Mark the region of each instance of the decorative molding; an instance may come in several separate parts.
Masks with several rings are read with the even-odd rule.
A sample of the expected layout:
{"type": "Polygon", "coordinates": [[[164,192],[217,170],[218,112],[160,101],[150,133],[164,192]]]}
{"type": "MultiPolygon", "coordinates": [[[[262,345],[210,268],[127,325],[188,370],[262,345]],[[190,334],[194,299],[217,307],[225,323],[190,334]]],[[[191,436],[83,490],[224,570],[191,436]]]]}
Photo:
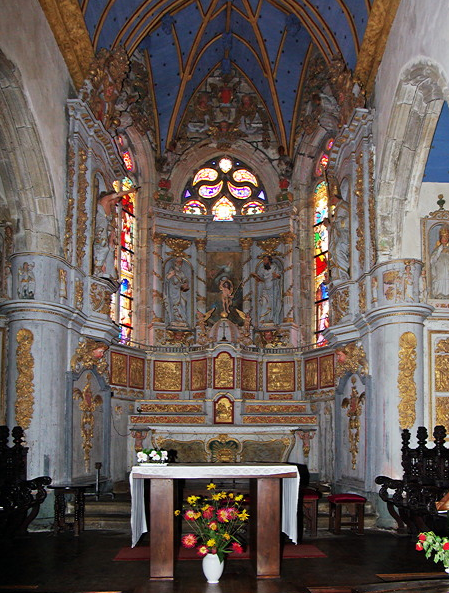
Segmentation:
{"type": "Polygon", "coordinates": [[[375,80],[380,63],[382,59],[390,30],[401,0],[376,0],[373,4],[361,47],[358,55],[358,59],[354,74],[354,79],[359,80],[368,97],[370,95],[374,87],[375,80]]]}
{"type": "Polygon", "coordinates": [[[348,436],[352,461],[352,469],[354,470],[356,467],[358,452],[358,446],[360,438],[360,417],[362,414],[363,406],[365,399],[365,392],[359,395],[355,384],[356,382],[356,378],[354,375],[351,379],[352,383],[351,394],[342,400],[342,408],[347,409],[348,425],[348,436]]]}
{"type": "Polygon", "coordinates": [[[39,0],[40,4],[59,47],[73,81],[78,90],[82,85],[87,75],[90,64],[94,57],[94,53],[92,45],[80,7],[78,0],[39,0]]]}
{"type": "Polygon", "coordinates": [[[71,360],[71,370],[74,372],[81,372],[82,370],[91,369],[95,366],[100,374],[108,381],[108,376],[109,372],[108,365],[105,354],[109,347],[107,344],[88,338],[80,340],[79,344],[71,360]]]}
{"type": "Polygon", "coordinates": [[[73,400],[79,399],[79,408],[81,412],[80,421],[80,431],[82,438],[82,446],[84,453],[84,462],[86,472],[89,472],[90,468],[90,454],[92,447],[92,442],[94,437],[95,421],[94,412],[98,407],[102,405],[103,401],[102,397],[98,394],[93,396],[91,388],[91,374],[88,373],[85,387],[83,388],[82,393],[78,388],[74,389],[73,396],[73,400]]]}

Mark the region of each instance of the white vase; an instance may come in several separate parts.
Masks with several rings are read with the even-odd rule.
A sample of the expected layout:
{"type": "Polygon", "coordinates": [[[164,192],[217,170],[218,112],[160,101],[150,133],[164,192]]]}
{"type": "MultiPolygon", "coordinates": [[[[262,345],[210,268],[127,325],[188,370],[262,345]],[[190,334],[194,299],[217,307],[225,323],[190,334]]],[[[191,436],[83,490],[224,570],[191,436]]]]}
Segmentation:
{"type": "Polygon", "coordinates": [[[217,554],[207,553],[203,558],[202,562],[202,566],[203,572],[206,578],[208,583],[213,584],[217,584],[222,574],[224,566],[224,562],[220,561],[220,560],[217,554]]]}

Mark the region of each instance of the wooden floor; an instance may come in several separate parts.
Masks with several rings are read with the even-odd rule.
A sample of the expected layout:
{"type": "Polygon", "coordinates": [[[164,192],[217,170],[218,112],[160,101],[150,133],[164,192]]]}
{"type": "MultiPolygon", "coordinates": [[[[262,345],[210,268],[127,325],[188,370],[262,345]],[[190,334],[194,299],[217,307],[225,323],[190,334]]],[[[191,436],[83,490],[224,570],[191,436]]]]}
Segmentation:
{"type": "Polygon", "coordinates": [[[445,573],[437,573],[443,567],[425,559],[424,554],[416,551],[414,538],[373,530],[358,536],[348,531],[337,537],[320,531],[318,538],[305,538],[304,543],[313,543],[326,554],[327,558],[306,558],[283,560],[280,579],[256,579],[249,560],[231,560],[227,562],[219,585],[208,585],[202,573],[200,560],[177,562],[174,581],[148,581],[148,565],[146,561],[120,562],[112,560],[119,549],[130,544],[129,533],[104,531],[85,531],[77,539],[70,533],[55,534],[44,532],[31,534],[0,545],[0,592],[73,593],[102,592],[149,593],[352,593],[362,586],[400,579],[402,574],[408,574],[408,578],[422,578],[421,572],[430,577],[448,577],[445,573]]]}

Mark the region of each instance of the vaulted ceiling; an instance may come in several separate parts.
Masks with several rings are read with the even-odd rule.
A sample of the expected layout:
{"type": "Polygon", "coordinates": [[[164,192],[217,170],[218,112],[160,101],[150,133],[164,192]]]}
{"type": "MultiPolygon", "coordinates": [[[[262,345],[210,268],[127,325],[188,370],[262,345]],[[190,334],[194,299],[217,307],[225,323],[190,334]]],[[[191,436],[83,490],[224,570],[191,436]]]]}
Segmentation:
{"type": "Polygon", "coordinates": [[[328,64],[335,55],[341,55],[349,68],[356,73],[369,92],[399,0],[40,0],[76,84],[80,86],[89,61],[100,48],[114,49],[122,45],[130,56],[137,50],[143,50],[153,86],[160,141],[163,146],[173,138],[189,102],[210,74],[218,69],[224,74],[232,69],[243,75],[258,95],[271,116],[274,128],[281,143],[287,146],[298,110],[307,66],[311,56],[317,50],[328,64]]]}

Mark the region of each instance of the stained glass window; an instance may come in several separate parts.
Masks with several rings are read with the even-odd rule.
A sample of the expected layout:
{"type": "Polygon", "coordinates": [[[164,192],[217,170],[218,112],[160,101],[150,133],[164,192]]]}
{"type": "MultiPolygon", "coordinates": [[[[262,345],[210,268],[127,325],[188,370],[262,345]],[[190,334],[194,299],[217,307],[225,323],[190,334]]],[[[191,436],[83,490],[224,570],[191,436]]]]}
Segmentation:
{"type": "Polygon", "coordinates": [[[188,213],[197,215],[212,214],[215,220],[232,220],[237,212],[242,215],[250,215],[263,212],[265,208],[261,206],[260,200],[266,201],[266,194],[263,185],[256,175],[242,161],[226,156],[221,156],[208,161],[197,171],[186,185],[182,194],[183,211],[188,213]],[[217,216],[217,205],[220,212],[217,216]],[[220,202],[214,202],[218,198],[220,202]]]}
{"type": "Polygon", "coordinates": [[[315,324],[314,330],[315,342],[319,347],[328,344],[323,335],[323,330],[329,326],[329,303],[328,288],[327,284],[328,280],[328,212],[328,191],[327,184],[323,181],[316,186],[314,194],[314,225],[313,229],[314,237],[314,280],[315,324]]]}
{"type": "Polygon", "coordinates": [[[212,210],[214,216],[214,220],[221,221],[232,220],[236,213],[236,208],[228,198],[222,197],[217,201],[212,210]]]}
{"type": "Polygon", "coordinates": [[[134,283],[134,265],[136,224],[135,217],[135,198],[136,194],[132,191],[133,182],[128,178],[113,183],[115,191],[130,190],[130,193],[124,196],[119,204],[119,233],[120,239],[117,252],[116,263],[119,275],[120,288],[118,292],[113,294],[111,305],[111,316],[118,324],[120,328],[120,343],[129,344],[133,337],[133,303],[134,295],[133,291],[134,283]]]}

